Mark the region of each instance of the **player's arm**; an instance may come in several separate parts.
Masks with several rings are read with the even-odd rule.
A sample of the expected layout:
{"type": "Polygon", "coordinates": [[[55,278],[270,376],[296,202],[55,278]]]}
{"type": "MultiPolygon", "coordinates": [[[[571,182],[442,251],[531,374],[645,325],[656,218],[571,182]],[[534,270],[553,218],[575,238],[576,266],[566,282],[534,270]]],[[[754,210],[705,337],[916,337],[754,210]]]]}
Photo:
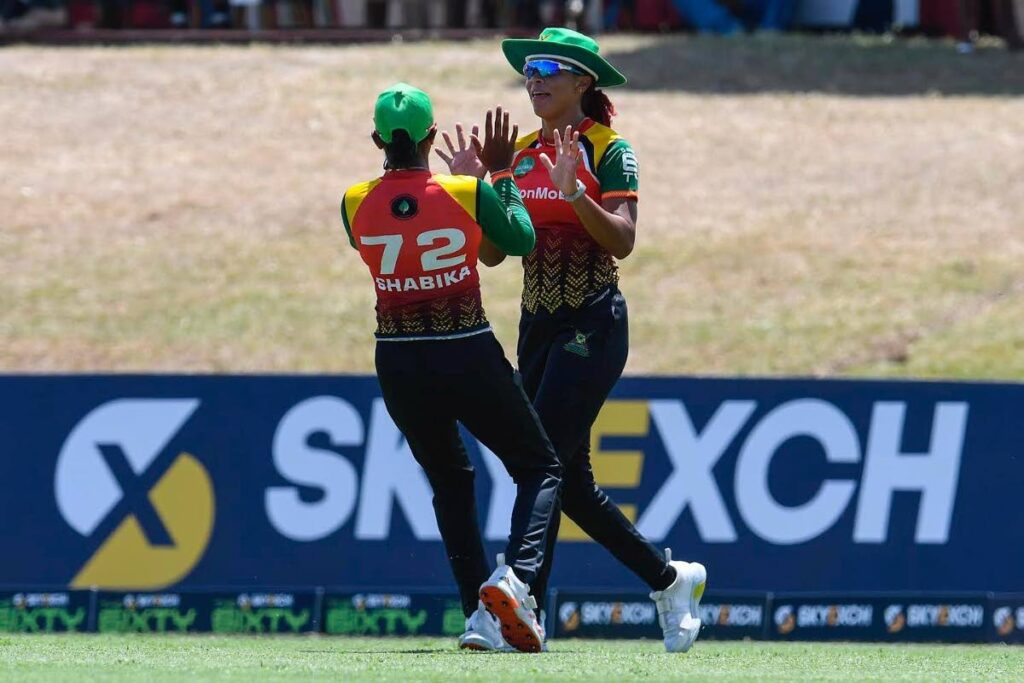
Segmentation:
{"type": "Polygon", "coordinates": [[[526,255],[533,249],[536,237],[532,223],[510,170],[492,174],[493,185],[478,181],[478,193],[479,203],[478,218],[485,238],[481,243],[480,260],[489,266],[497,265],[509,254],[516,256],[526,255]]]}
{"type": "Polygon", "coordinates": [[[626,258],[633,250],[635,243],[637,208],[637,200],[619,199],[606,199],[599,204],[585,194],[572,203],[574,210],[588,232],[597,243],[619,260],[626,258]]]}
{"type": "Polygon", "coordinates": [[[506,254],[502,251],[488,239],[485,235],[481,242],[479,252],[479,260],[489,267],[497,266],[505,260],[506,254]]]}
{"type": "Polygon", "coordinates": [[[573,207],[591,236],[617,259],[622,259],[628,256],[634,249],[637,215],[638,179],[638,166],[635,154],[628,142],[620,138],[611,143],[600,162],[596,174],[601,186],[601,200],[600,204],[585,195],[573,203],[573,207]]]}
{"type": "Polygon", "coordinates": [[[341,218],[350,244],[353,249],[359,249],[353,237],[346,206],[345,195],[343,195],[340,207],[341,218]]]}
{"type": "Polygon", "coordinates": [[[481,183],[480,190],[480,215],[486,213],[491,224],[500,225],[503,217],[508,223],[510,232],[515,235],[513,248],[507,248],[500,237],[490,234],[485,226],[479,254],[480,261],[489,266],[495,266],[501,263],[507,254],[526,255],[532,250],[536,239],[532,223],[510,169],[515,157],[515,150],[519,127],[510,125],[510,116],[499,107],[493,113],[488,111],[485,122],[485,141],[481,144],[476,134],[472,135],[471,139],[483,165],[491,174],[492,187],[481,183]]]}
{"type": "MultiPolygon", "coordinates": [[[[601,202],[596,201],[584,193],[571,203],[586,230],[596,242],[618,259],[623,259],[632,252],[635,242],[637,213],[638,169],[635,155],[626,140],[618,139],[611,143],[598,166],[596,175],[601,185],[601,202]]],[[[548,169],[556,186],[568,197],[576,194],[576,166],[581,151],[578,144],[578,132],[571,132],[564,140],[556,129],[555,134],[556,159],[553,163],[546,155],[541,155],[541,160],[548,169]]]]}
{"type": "Polygon", "coordinates": [[[493,243],[485,234],[481,242],[479,253],[479,260],[489,267],[495,267],[504,261],[506,257],[506,253],[493,243]]]}

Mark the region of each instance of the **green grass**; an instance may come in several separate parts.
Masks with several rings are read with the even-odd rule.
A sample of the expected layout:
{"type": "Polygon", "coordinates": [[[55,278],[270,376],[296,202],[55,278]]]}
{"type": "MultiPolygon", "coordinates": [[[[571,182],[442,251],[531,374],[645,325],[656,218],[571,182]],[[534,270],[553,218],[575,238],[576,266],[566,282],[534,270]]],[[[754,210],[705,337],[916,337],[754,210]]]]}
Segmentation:
{"type": "Polygon", "coordinates": [[[68,635],[62,636],[11,636],[0,638],[0,680],[97,681],[243,680],[248,681],[406,681],[410,680],[525,681],[797,680],[986,680],[1019,680],[1024,667],[1024,648],[985,646],[770,643],[701,643],[688,655],[666,655],[654,641],[563,641],[552,644],[552,651],[542,655],[498,655],[459,652],[451,639],[370,639],[309,637],[123,636],[68,635]]]}

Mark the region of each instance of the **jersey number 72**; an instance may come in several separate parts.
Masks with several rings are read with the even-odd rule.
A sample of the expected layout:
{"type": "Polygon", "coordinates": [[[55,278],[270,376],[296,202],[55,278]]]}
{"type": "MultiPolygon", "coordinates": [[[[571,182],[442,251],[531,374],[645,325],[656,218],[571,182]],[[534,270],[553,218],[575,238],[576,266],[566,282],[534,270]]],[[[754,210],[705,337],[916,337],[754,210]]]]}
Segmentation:
{"type": "MultiPolygon", "coordinates": [[[[466,234],[458,228],[440,228],[420,233],[415,240],[420,247],[431,246],[438,242],[444,242],[440,245],[422,252],[420,262],[423,271],[428,272],[456,266],[466,261],[466,253],[457,254],[466,244],[466,234]]],[[[390,235],[360,236],[360,243],[366,246],[384,246],[380,270],[380,275],[393,275],[395,271],[404,241],[403,235],[399,234],[390,235]]]]}

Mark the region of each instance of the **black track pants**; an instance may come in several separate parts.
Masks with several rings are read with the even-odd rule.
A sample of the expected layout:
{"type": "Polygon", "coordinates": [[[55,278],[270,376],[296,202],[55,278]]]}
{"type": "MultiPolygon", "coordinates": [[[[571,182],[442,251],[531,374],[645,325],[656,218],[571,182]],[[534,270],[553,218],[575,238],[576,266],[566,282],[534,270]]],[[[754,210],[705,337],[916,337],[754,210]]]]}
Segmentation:
{"type": "MultiPolygon", "coordinates": [[[[639,533],[595,481],[590,459],[590,430],[609,393],[622,373],[628,353],[628,324],[626,302],[617,288],[611,287],[580,309],[562,308],[552,314],[532,315],[524,311],[521,319],[518,355],[524,386],[563,465],[561,509],[592,538],[606,548],[654,590],[666,588],[675,577],[661,553],[639,533]]],[[[532,587],[539,604],[545,600],[560,517],[556,516],[547,539],[548,544],[543,567],[532,587]]]]}
{"type": "Polygon", "coordinates": [[[500,459],[518,486],[505,560],[522,581],[533,584],[541,570],[557,506],[561,467],[536,413],[524,393],[519,377],[505,358],[501,347],[490,331],[460,339],[417,341],[377,341],[376,366],[384,400],[391,416],[408,441],[412,453],[425,472],[432,487],[435,514],[467,616],[477,609],[479,586],[490,576],[490,564],[485,555],[478,522],[474,488],[474,473],[456,427],[459,421],[500,459]]]}

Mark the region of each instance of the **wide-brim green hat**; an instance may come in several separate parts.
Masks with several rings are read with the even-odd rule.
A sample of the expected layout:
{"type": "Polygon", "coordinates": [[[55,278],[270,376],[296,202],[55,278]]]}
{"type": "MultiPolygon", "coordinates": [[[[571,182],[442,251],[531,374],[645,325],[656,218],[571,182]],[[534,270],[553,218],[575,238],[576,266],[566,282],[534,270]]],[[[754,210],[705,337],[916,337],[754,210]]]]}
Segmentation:
{"type": "Polygon", "coordinates": [[[612,87],[622,85],[627,82],[625,77],[599,54],[599,46],[595,40],[583,34],[569,29],[553,27],[544,29],[538,39],[507,39],[502,41],[502,49],[508,61],[518,73],[522,74],[525,63],[530,59],[554,59],[577,67],[594,78],[598,87],[612,87]]]}

